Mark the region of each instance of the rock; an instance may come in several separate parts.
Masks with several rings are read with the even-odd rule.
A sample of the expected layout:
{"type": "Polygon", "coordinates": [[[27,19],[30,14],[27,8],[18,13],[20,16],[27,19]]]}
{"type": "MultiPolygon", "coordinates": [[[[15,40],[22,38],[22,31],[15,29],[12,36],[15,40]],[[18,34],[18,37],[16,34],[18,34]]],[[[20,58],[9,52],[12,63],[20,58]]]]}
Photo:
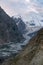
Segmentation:
{"type": "Polygon", "coordinates": [[[18,28],[15,22],[15,20],[14,20],[8,15],[7,15],[5,11],[0,7],[0,44],[12,42],[16,43],[14,42],[19,42],[24,39],[23,35],[19,32],[18,28]]]}
{"type": "Polygon", "coordinates": [[[2,65],[7,65],[8,62],[8,65],[43,65],[43,27],[42,29],[38,31],[37,35],[34,36],[29,42],[18,55],[14,58],[10,58],[5,61],[2,65]]]}
{"type": "Polygon", "coordinates": [[[15,18],[13,16],[13,20],[14,19],[19,31],[20,31],[21,34],[25,34],[27,32],[26,28],[26,24],[24,22],[21,17],[15,18]]]}

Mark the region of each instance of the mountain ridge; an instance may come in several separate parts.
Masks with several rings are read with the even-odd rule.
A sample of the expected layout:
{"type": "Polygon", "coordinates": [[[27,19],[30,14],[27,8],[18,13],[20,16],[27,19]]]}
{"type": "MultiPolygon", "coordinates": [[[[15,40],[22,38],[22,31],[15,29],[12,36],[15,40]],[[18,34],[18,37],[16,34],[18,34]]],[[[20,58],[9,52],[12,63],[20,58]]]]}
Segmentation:
{"type": "Polygon", "coordinates": [[[20,40],[24,39],[22,35],[19,31],[15,22],[15,20],[13,20],[10,16],[9,18],[9,14],[8,16],[5,11],[0,7],[0,43],[15,42],[17,41],[20,42],[20,40]]]}

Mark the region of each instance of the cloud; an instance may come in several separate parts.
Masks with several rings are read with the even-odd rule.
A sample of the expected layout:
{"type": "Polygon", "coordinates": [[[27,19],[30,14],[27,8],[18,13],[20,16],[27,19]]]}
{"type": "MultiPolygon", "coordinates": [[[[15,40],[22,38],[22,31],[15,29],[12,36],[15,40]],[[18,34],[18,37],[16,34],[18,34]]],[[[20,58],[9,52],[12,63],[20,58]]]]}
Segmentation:
{"type": "Polygon", "coordinates": [[[8,5],[2,2],[0,2],[1,7],[2,7],[9,16],[13,16],[15,13],[17,15],[16,11],[13,9],[13,11],[11,7],[10,9],[10,5],[8,8],[8,5]]]}
{"type": "Polygon", "coordinates": [[[27,2],[25,3],[30,3],[30,0],[24,0],[27,2]]]}
{"type": "Polygon", "coordinates": [[[11,16],[15,15],[19,15],[23,16],[24,19],[27,18],[27,14],[29,14],[29,12],[34,11],[32,12],[38,13],[43,12],[43,7],[41,6],[43,6],[42,2],[43,0],[0,0],[0,5],[7,13],[8,14],[11,16]]]}
{"type": "Polygon", "coordinates": [[[43,0],[31,0],[32,2],[32,4],[38,12],[42,12],[43,10],[43,0]]]}
{"type": "Polygon", "coordinates": [[[17,3],[19,0],[9,0],[9,2],[13,2],[17,3]]]}

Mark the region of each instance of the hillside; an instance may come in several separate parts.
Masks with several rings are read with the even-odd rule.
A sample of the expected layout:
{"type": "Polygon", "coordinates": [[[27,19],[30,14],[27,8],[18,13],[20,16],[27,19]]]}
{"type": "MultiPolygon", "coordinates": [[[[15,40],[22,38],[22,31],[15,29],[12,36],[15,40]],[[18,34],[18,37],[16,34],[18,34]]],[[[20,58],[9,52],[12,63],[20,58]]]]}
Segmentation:
{"type": "Polygon", "coordinates": [[[19,31],[20,31],[21,35],[22,34],[26,33],[26,25],[24,21],[23,21],[21,17],[16,18],[12,17],[14,19],[19,31]]]}
{"type": "Polygon", "coordinates": [[[34,36],[29,42],[23,49],[24,50],[20,51],[20,52],[14,59],[13,57],[6,60],[5,61],[2,65],[43,65],[43,27],[42,29],[38,31],[37,35],[34,36]]]}
{"type": "Polygon", "coordinates": [[[7,15],[5,11],[0,7],[0,44],[12,42],[19,42],[24,39],[22,35],[19,31],[17,26],[15,22],[15,20],[14,20],[8,15],[7,15]]]}

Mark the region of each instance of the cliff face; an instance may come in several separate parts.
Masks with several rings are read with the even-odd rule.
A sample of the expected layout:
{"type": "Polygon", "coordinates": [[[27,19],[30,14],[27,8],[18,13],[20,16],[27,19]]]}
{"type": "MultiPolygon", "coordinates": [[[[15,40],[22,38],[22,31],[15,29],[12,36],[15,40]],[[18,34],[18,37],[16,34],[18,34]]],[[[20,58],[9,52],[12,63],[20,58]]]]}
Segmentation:
{"type": "Polygon", "coordinates": [[[2,65],[43,65],[43,27],[42,29],[38,31],[37,35],[33,37],[30,41],[26,46],[27,47],[23,47],[25,48],[14,58],[11,58],[5,61],[2,65]]]}
{"type": "Polygon", "coordinates": [[[23,18],[20,17],[16,18],[12,18],[14,19],[16,24],[17,24],[18,29],[22,35],[23,34],[26,33],[26,25],[22,19],[23,18]]]}
{"type": "Polygon", "coordinates": [[[14,42],[19,42],[23,39],[24,39],[20,32],[19,31],[15,22],[15,20],[14,20],[4,12],[4,11],[0,6],[0,43],[3,44],[1,43],[14,42]]]}

